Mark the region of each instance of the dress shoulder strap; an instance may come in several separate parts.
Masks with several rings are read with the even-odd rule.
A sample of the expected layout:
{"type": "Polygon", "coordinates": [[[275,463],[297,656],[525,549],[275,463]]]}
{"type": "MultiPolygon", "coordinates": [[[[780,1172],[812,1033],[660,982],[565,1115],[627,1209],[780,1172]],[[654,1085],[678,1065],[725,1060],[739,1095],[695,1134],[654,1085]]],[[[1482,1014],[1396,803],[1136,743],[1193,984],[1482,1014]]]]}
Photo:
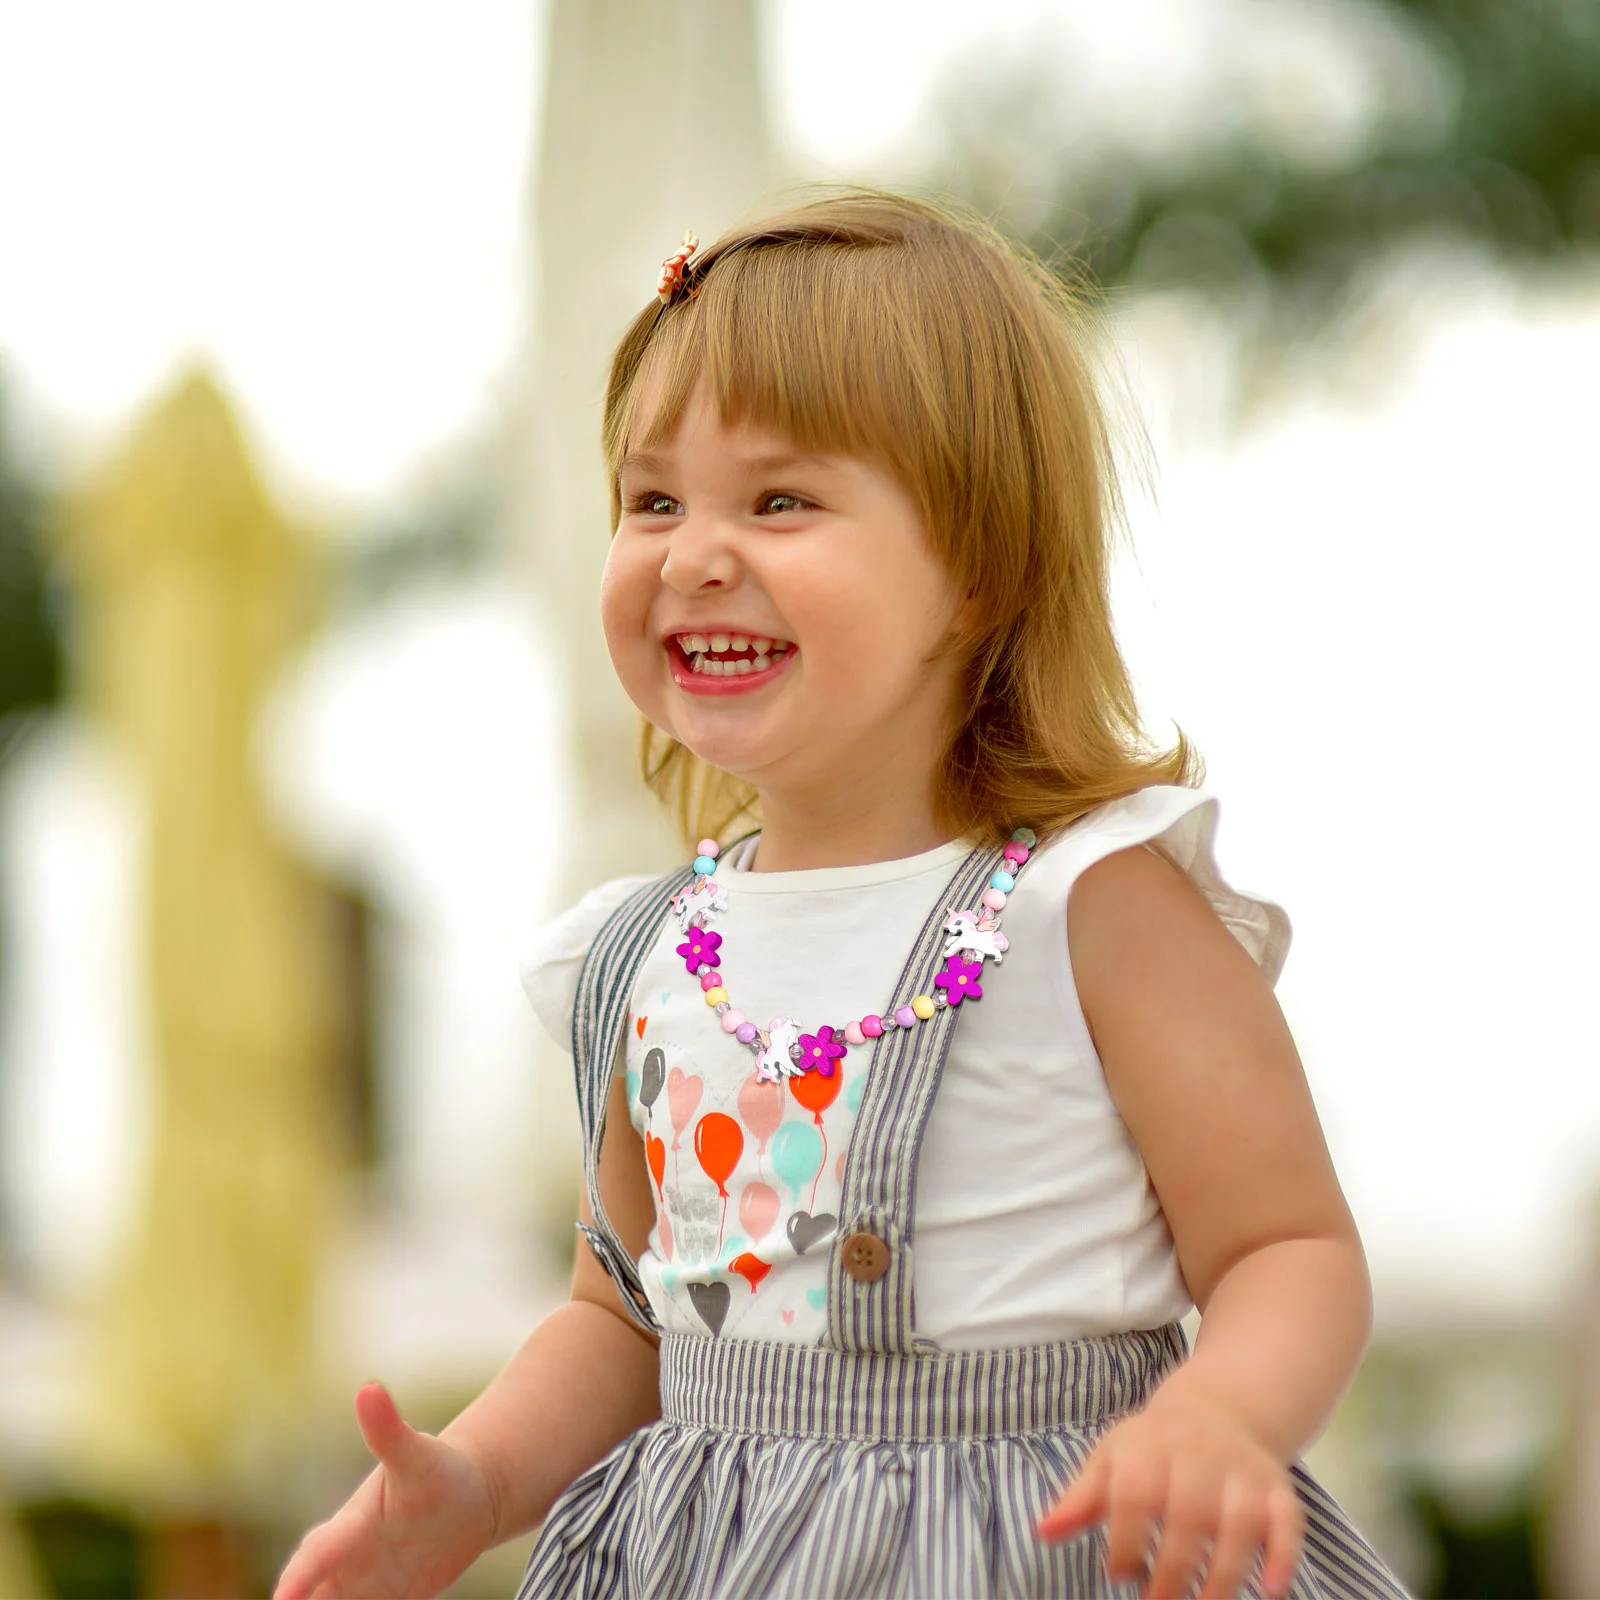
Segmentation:
{"type": "MultiPolygon", "coordinates": [[[[897,1027],[875,1040],[866,1084],[845,1160],[838,1229],[828,1268],[828,1347],[845,1350],[906,1353],[915,1349],[912,1249],[916,1168],[924,1130],[958,1019],[959,1006],[945,1005],[911,1027],[897,1027]]],[[[938,991],[934,982],[953,940],[945,925],[953,912],[976,904],[995,870],[1007,864],[998,848],[978,847],[958,867],[930,913],[910,953],[886,1013],[918,996],[933,997],[938,991]]]]}
{"type": "Polygon", "coordinates": [[[646,1298],[636,1263],[611,1224],[599,1193],[599,1164],[611,1084],[637,974],[657,938],[673,897],[694,881],[693,869],[683,866],[636,889],[607,919],[586,954],[579,975],[572,1025],[572,1046],[587,1190],[595,1225],[578,1224],[581,1232],[612,1279],[632,1320],[650,1332],[661,1332],[646,1298]]]}

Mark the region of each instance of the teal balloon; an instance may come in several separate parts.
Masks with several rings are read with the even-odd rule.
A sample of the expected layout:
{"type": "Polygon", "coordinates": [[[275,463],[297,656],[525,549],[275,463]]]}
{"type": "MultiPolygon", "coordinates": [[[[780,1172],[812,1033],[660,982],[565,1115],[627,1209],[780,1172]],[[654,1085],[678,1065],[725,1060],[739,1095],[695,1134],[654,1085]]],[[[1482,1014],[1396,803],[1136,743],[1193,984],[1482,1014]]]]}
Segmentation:
{"type": "Polygon", "coordinates": [[[639,1099],[641,1084],[640,1073],[628,1068],[625,1072],[625,1086],[627,1098],[630,1105],[636,1104],[639,1099]]]}
{"type": "Polygon", "coordinates": [[[681,1277],[682,1268],[676,1263],[663,1263],[659,1270],[660,1282],[669,1295],[674,1292],[681,1277]]]}
{"type": "Polygon", "coordinates": [[[725,1242],[719,1258],[719,1265],[726,1268],[734,1257],[744,1252],[749,1248],[748,1243],[742,1236],[734,1235],[725,1242]]]}
{"type": "Polygon", "coordinates": [[[848,1085],[845,1094],[846,1103],[850,1112],[853,1116],[858,1112],[866,1081],[865,1074],[857,1074],[848,1085]]]}
{"type": "Polygon", "coordinates": [[[816,1177],[823,1161],[823,1143],[821,1131],[813,1121],[793,1120],[782,1123],[771,1141],[771,1159],[777,1175],[792,1190],[796,1203],[802,1188],[816,1177]]]}

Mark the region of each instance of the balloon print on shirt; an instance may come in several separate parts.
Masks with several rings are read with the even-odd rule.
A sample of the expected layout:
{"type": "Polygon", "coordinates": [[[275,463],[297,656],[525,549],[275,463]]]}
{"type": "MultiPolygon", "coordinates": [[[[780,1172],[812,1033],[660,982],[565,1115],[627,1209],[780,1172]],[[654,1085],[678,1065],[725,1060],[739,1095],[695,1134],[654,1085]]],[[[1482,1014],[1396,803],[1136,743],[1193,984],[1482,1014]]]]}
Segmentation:
{"type": "Polygon", "coordinates": [[[752,1252],[746,1251],[734,1257],[729,1264],[731,1271],[742,1276],[748,1281],[751,1293],[755,1293],[760,1283],[771,1270],[771,1264],[762,1260],[752,1252]]]}
{"type": "Polygon", "coordinates": [[[745,1126],[758,1140],[758,1167],[772,1137],[782,1122],[786,1105],[782,1083],[765,1080],[758,1074],[753,1073],[740,1087],[737,1104],[738,1113],[745,1126]]]}
{"type": "Polygon", "coordinates": [[[793,1203],[798,1206],[801,1188],[819,1172],[824,1154],[823,1138],[819,1127],[804,1121],[787,1121],[779,1127],[772,1141],[772,1157],[776,1175],[790,1189],[793,1203]]]}
{"type": "Polygon", "coordinates": [[[694,1138],[695,1155],[702,1169],[716,1184],[722,1200],[722,1224],[719,1228],[717,1249],[721,1253],[729,1193],[726,1185],[737,1165],[744,1146],[743,1133],[737,1121],[721,1112],[709,1112],[696,1123],[694,1138]]]}
{"type": "Polygon", "coordinates": [[[777,1192],[764,1182],[758,1180],[747,1183],[742,1189],[739,1204],[739,1218],[741,1224],[757,1243],[772,1230],[778,1216],[780,1201],[777,1192]]]}
{"type": "Polygon", "coordinates": [[[842,1088],[843,1070],[836,1064],[833,1071],[825,1076],[819,1071],[812,1071],[787,1079],[789,1089],[799,1103],[813,1114],[814,1123],[820,1137],[821,1145],[812,1186],[811,1205],[815,1206],[817,1187],[826,1164],[827,1139],[823,1123],[823,1114],[833,1103],[842,1088]]]}
{"type": "Polygon", "coordinates": [[[647,1111],[652,1109],[661,1092],[664,1083],[665,1059],[663,1051],[658,1047],[652,1047],[645,1055],[639,1080],[638,1098],[647,1111]]]}

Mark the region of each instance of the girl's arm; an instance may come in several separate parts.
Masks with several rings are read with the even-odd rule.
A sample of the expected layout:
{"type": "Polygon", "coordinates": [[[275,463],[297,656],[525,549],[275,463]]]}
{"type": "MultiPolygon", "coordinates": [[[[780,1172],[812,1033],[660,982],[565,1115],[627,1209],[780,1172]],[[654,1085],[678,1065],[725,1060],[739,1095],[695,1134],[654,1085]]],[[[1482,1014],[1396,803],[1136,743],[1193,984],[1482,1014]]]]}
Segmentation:
{"type": "MultiPolygon", "coordinates": [[[[494,1511],[493,1545],[514,1537],[539,1524],[560,1492],[628,1434],[659,1417],[657,1341],[628,1318],[613,1283],[580,1234],[569,1302],[542,1321],[499,1375],[439,1436],[476,1459],[488,1483],[494,1511]]],[[[644,1152],[629,1117],[621,1073],[612,1085],[600,1158],[600,1186],[609,1218],[635,1260],[644,1252],[655,1216],[644,1152]]],[[[580,1191],[579,1216],[592,1224],[587,1193],[580,1191]]]]}
{"type": "Polygon", "coordinates": [[[1171,1228],[1182,1273],[1203,1319],[1192,1358],[1165,1379],[1141,1414],[1109,1432],[1043,1530],[1061,1536],[1100,1520],[1110,1524],[1108,1562],[1116,1573],[1140,1568],[1150,1521],[1164,1524],[1150,1592],[1179,1591],[1213,1545],[1204,1597],[1233,1593],[1264,1546],[1268,1590],[1286,1590],[1298,1555],[1303,1521],[1285,1469],[1321,1431],[1356,1371],[1370,1328],[1370,1286],[1360,1241],[1335,1175],[1295,1047],[1265,977],[1184,875],[1151,849],[1116,852],[1083,873],[1070,896],[1068,936],[1073,973],[1111,1094],[1140,1152],[1171,1228]]]}
{"type": "MultiPolygon", "coordinates": [[[[501,1373],[437,1438],[408,1427],[381,1384],[366,1384],[356,1397],[357,1423],[378,1464],[334,1516],[308,1533],[286,1564],[275,1590],[276,1600],[329,1600],[348,1595],[420,1596],[442,1593],[485,1549],[527,1530],[542,1519],[561,1490],[630,1432],[659,1415],[655,1341],[628,1321],[613,1286],[585,1244],[579,1244],[570,1301],[543,1321],[501,1373]]],[[[599,1173],[607,1209],[625,1244],[637,1255],[644,1250],[652,1215],[645,1161],[629,1121],[620,1074],[610,1102],[599,1173]]]]}

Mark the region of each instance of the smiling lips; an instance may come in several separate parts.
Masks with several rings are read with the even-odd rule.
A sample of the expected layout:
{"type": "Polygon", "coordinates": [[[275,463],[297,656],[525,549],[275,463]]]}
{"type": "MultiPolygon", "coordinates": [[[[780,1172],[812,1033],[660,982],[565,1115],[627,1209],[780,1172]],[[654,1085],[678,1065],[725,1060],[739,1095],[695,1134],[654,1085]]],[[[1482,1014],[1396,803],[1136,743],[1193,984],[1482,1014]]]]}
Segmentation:
{"type": "Polygon", "coordinates": [[[762,686],[784,669],[797,651],[789,641],[767,637],[718,632],[675,634],[668,640],[668,651],[673,660],[673,677],[679,687],[691,693],[706,694],[740,693],[762,686]]]}

